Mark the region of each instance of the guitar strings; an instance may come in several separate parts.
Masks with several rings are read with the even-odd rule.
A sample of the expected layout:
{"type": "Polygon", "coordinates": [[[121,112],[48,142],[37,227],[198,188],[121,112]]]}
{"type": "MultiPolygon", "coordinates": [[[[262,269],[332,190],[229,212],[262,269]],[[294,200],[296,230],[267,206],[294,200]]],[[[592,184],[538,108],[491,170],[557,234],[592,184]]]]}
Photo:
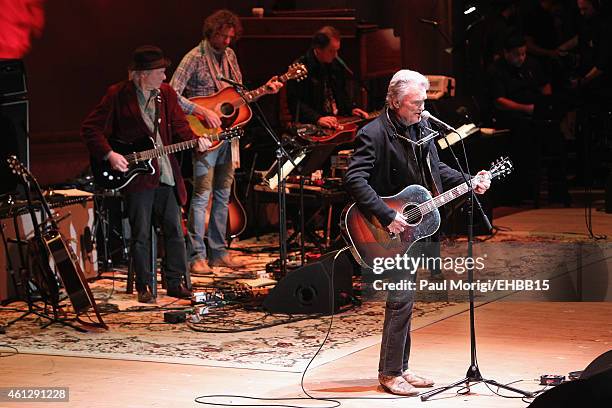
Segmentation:
{"type": "MultiPolygon", "coordinates": [[[[403,211],[402,214],[406,218],[408,222],[412,221],[416,221],[424,215],[430,211],[423,211],[423,207],[425,207],[427,202],[430,201],[434,202],[436,208],[440,207],[441,203],[439,203],[440,199],[439,197],[442,197],[446,195],[454,195],[453,191],[459,191],[464,184],[463,183],[450,190],[423,203],[419,204],[407,211],[403,211]]],[[[442,200],[442,203],[447,202],[451,200],[442,200]]]]}
{"type": "MultiPolygon", "coordinates": [[[[173,153],[184,150],[186,148],[195,146],[197,143],[197,139],[177,143],[173,145],[165,146],[158,148],[136,153],[128,154],[124,156],[128,162],[133,163],[137,162],[139,160],[146,160],[161,156],[166,154],[173,153]]],[[[231,130],[228,132],[223,132],[218,134],[206,135],[213,141],[219,141],[224,140],[224,137],[229,133],[235,133],[231,130]]]]}
{"type": "MultiPolygon", "coordinates": [[[[423,211],[423,207],[425,207],[429,201],[435,203],[435,208],[439,207],[443,204],[452,200],[465,193],[466,192],[460,192],[461,188],[467,187],[465,183],[462,183],[457,186],[438,196],[434,197],[430,200],[419,204],[407,211],[403,211],[402,214],[407,220],[409,222],[416,221],[424,215],[430,211],[423,211]],[[440,198],[448,195],[453,197],[449,200],[440,198]],[[460,194],[456,196],[454,192],[459,192],[460,194]]],[[[492,170],[488,172],[490,174],[489,178],[493,179],[498,173],[492,170]]],[[[471,178],[470,182],[474,182],[479,176],[471,178]]]]}

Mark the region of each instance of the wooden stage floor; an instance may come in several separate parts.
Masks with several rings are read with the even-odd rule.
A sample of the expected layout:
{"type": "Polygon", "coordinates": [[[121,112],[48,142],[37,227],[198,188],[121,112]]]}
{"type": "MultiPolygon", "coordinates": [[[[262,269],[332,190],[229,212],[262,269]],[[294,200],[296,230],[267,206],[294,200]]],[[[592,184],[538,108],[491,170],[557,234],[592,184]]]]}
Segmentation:
{"type": "MultiPolygon", "coordinates": [[[[236,394],[283,398],[304,396],[300,386],[301,374],[245,369],[197,366],[130,361],[19,354],[0,359],[0,386],[70,387],[70,403],[21,404],[0,402],[0,406],[117,407],[192,407],[203,406],[193,401],[198,396],[209,394],[236,394]]],[[[595,357],[612,348],[612,302],[588,303],[558,303],[497,301],[476,308],[476,328],[479,366],[484,377],[503,383],[515,382],[513,386],[531,391],[540,389],[537,380],[541,374],[561,374],[584,369],[595,357]]],[[[468,395],[456,395],[457,389],[443,393],[426,402],[421,402],[419,398],[375,400],[371,398],[393,398],[379,389],[376,377],[379,347],[375,345],[309,370],[305,380],[305,388],[318,397],[359,397],[370,398],[342,400],[342,407],[398,407],[402,406],[457,407],[526,407],[527,402],[497,396],[482,384],[474,385],[468,395]]],[[[412,369],[432,377],[438,384],[443,385],[464,377],[470,363],[468,313],[464,312],[434,323],[413,332],[412,369]]],[[[557,213],[547,210],[514,214],[500,219],[495,223],[520,231],[582,234],[581,209],[561,209],[557,213]],[[564,225],[559,227],[559,220],[564,220],[564,225]]],[[[598,213],[594,224],[597,233],[612,236],[612,216],[598,213]]],[[[287,404],[320,407],[330,405],[320,401],[286,401],[287,404]]],[[[250,404],[243,400],[232,398],[214,401],[250,404]]],[[[505,395],[514,396],[506,391],[500,390],[505,395]]]]}

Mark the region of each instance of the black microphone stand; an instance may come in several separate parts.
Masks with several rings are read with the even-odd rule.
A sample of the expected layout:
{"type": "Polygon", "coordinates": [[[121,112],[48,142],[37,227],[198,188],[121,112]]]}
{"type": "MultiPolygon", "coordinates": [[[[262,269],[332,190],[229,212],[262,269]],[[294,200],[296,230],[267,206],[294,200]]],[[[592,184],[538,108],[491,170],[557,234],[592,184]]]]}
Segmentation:
{"type": "MultiPolygon", "coordinates": [[[[475,325],[474,291],[472,285],[474,277],[473,266],[468,266],[469,299],[470,335],[470,351],[471,361],[465,377],[448,385],[424,393],[420,395],[421,401],[426,401],[431,397],[453,388],[458,387],[465,383],[464,388],[469,388],[470,383],[483,383],[508,390],[522,395],[525,397],[533,397],[534,393],[503,384],[491,379],[486,379],[482,377],[477,360],[475,325]]],[[[488,231],[492,229],[490,222],[483,210],[479,200],[476,196],[471,183],[467,178],[458,158],[455,153],[447,137],[446,132],[443,132],[443,137],[447,144],[457,166],[469,190],[469,195],[467,209],[467,228],[468,242],[467,257],[471,260],[473,253],[473,231],[474,205],[475,203],[488,231]]],[[[463,138],[455,129],[450,126],[446,125],[445,129],[457,134],[463,145],[463,138]]],[[[467,155],[465,158],[467,165],[467,155]]]]}
{"type": "Polygon", "coordinates": [[[296,164],[293,159],[287,152],[282,145],[281,141],[272,128],[259,105],[255,100],[251,101],[244,97],[244,91],[248,89],[242,84],[236,81],[221,77],[217,79],[231,84],[247,105],[254,106],[253,112],[265,130],[275,142],[277,146],[276,152],[277,168],[277,181],[279,212],[279,248],[280,276],[285,277],[287,270],[287,257],[288,253],[287,248],[286,215],[285,177],[282,173],[284,164],[281,159],[286,158],[295,168],[296,164]]]}

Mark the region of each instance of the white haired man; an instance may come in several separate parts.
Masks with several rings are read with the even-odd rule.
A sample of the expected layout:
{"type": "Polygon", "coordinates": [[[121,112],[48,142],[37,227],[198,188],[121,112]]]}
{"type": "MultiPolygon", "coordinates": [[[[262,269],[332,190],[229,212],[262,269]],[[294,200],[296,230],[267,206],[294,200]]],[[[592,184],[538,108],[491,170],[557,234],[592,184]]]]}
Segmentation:
{"type": "MultiPolygon", "coordinates": [[[[388,88],[386,112],[361,129],[357,136],[355,149],[345,177],[345,185],[355,200],[360,210],[375,217],[392,233],[402,233],[408,224],[404,215],[389,207],[380,197],[395,195],[409,185],[420,184],[436,195],[462,182],[463,178],[460,173],[441,162],[433,139],[421,145],[415,143],[425,135],[427,123],[421,119],[429,83],[426,77],[416,71],[400,70],[392,77],[388,88]]],[[[407,291],[398,297],[389,293],[386,304],[379,364],[379,382],[386,391],[395,394],[409,396],[418,394],[417,387],[431,387],[434,382],[430,379],[417,375],[408,369],[411,340],[410,327],[413,304],[413,295],[407,291]]],[[[490,187],[490,181],[483,181],[474,186],[475,192],[482,194],[490,187]]]]}
{"type": "MultiPolygon", "coordinates": [[[[80,132],[94,161],[107,161],[114,170],[127,171],[129,163],[125,157],[111,148],[112,141],[131,143],[147,138],[155,140],[158,145],[169,145],[173,143],[189,141],[196,138],[179,106],[177,93],[168,85],[162,82],[166,79],[165,70],[171,64],[158,46],[145,45],[135,49],[129,69],[129,79],[110,86],[106,94],[83,122],[80,132]]],[[[149,246],[153,219],[158,219],[164,235],[165,255],[165,269],[168,297],[189,298],[193,294],[181,283],[186,271],[185,242],[180,221],[180,206],[186,203],[187,195],[179,165],[174,155],[170,154],[153,160],[154,173],[137,175],[122,191],[125,198],[131,230],[131,259],[135,271],[138,301],[142,303],[156,303],[152,286],[154,272],[151,267],[149,246]]],[[[207,138],[199,138],[197,150],[203,154],[212,144],[207,138]]]]}

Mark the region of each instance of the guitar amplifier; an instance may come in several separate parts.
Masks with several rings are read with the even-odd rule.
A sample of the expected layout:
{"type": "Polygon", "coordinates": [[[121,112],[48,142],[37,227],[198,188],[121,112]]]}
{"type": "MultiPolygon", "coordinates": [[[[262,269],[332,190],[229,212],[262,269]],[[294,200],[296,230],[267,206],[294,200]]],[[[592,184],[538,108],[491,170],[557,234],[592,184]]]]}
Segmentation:
{"type": "Polygon", "coordinates": [[[25,69],[22,60],[12,59],[0,59],[0,98],[12,98],[21,96],[27,93],[25,69]]]}
{"type": "MultiPolygon", "coordinates": [[[[58,221],[60,232],[77,257],[77,260],[87,279],[95,278],[98,273],[97,251],[93,243],[94,211],[93,200],[89,193],[70,190],[70,196],[62,194],[62,190],[56,190],[54,193],[57,198],[49,199],[51,209],[58,221]]],[[[3,230],[7,245],[6,252],[3,244],[0,253],[0,301],[15,299],[15,286],[19,281],[18,271],[22,264],[22,259],[18,245],[14,240],[18,237],[22,240],[31,238],[34,234],[31,218],[24,203],[17,203],[8,211],[4,211],[0,220],[0,226],[3,230]],[[12,271],[15,276],[10,276],[12,271]]],[[[23,257],[27,256],[27,247],[23,246],[23,257]]],[[[36,210],[36,215],[40,221],[40,211],[36,210]]]]}

